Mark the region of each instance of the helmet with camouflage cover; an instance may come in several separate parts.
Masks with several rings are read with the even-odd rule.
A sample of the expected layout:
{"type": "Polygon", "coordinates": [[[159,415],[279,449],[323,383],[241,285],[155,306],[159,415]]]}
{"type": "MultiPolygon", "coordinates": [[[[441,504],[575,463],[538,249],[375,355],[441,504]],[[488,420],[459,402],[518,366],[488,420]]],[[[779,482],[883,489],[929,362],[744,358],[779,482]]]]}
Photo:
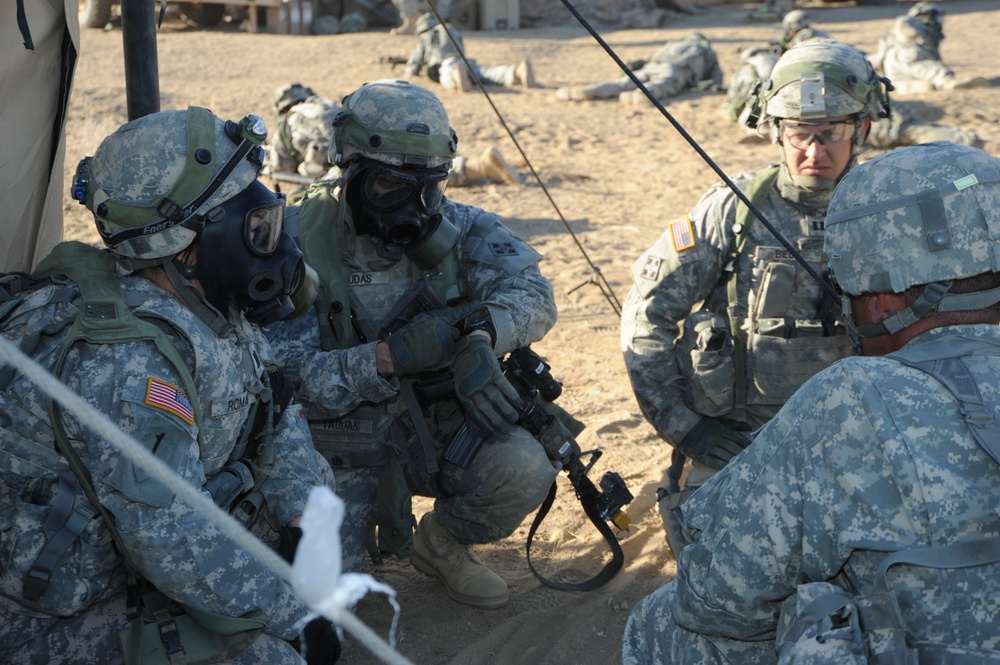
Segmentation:
{"type": "Polygon", "coordinates": [[[938,30],[942,29],[944,12],[938,3],[933,2],[921,1],[912,6],[907,12],[907,16],[916,18],[927,25],[932,26],[938,30]]]}
{"type": "Polygon", "coordinates": [[[314,90],[297,82],[293,82],[284,85],[278,88],[272,97],[272,106],[275,114],[280,115],[296,104],[307,99],[315,94],[314,90]]]}
{"type": "Polygon", "coordinates": [[[430,12],[427,12],[419,17],[416,22],[414,30],[417,35],[422,34],[435,27],[440,23],[436,15],[430,12]]]}
{"type": "MultiPolygon", "coordinates": [[[[831,39],[814,39],[793,46],[778,60],[768,80],[763,83],[758,92],[756,104],[759,114],[758,125],[771,124],[775,118],[792,118],[800,120],[817,120],[847,115],[866,116],[874,120],[888,116],[888,94],[885,80],[876,75],[871,65],[861,52],[850,46],[831,39]]],[[[772,137],[777,140],[776,131],[772,137]]]]}
{"type": "Polygon", "coordinates": [[[785,31],[799,31],[811,25],[811,14],[805,10],[796,9],[787,13],[782,20],[782,26],[785,31]]]}
{"type": "Polygon", "coordinates": [[[360,156],[394,166],[417,168],[448,167],[457,152],[457,137],[449,122],[446,110],[441,102],[433,93],[409,81],[388,79],[367,83],[344,99],[342,109],[333,122],[333,141],[331,145],[331,161],[343,169],[360,156]]]}
{"type": "Polygon", "coordinates": [[[1000,300],[1000,295],[987,292],[946,295],[949,281],[1000,270],[1000,189],[1000,160],[984,151],[942,141],[895,150],[850,170],[834,192],[826,218],[825,248],[835,280],[846,294],[881,293],[901,293],[913,286],[928,285],[919,301],[883,323],[886,328],[872,333],[896,332],[932,310],[949,311],[980,309],[1000,300]]]}
{"type": "Polygon", "coordinates": [[[153,260],[170,259],[194,242],[203,225],[205,213],[240,193],[255,181],[262,164],[263,150],[259,147],[268,134],[264,121],[256,115],[246,116],[239,124],[222,120],[206,109],[192,106],[187,109],[158,112],[128,122],[104,140],[94,155],[81,161],[73,182],[72,196],[94,213],[97,228],[105,243],[119,258],[153,260]]]}

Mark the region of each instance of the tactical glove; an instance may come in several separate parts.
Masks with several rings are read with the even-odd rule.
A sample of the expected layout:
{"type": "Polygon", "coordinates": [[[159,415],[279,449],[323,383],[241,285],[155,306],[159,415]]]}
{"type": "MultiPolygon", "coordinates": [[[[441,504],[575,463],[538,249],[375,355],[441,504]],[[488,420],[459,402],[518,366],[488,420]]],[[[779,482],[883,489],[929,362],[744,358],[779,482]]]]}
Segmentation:
{"type": "Polygon", "coordinates": [[[706,417],[697,423],[683,438],[676,446],[684,455],[713,469],[721,469],[736,455],[750,444],[751,440],[747,433],[737,431],[730,426],[717,419],[706,417]]]}
{"type": "Polygon", "coordinates": [[[395,375],[403,377],[440,369],[446,367],[452,358],[453,348],[461,333],[454,325],[443,318],[436,316],[434,311],[419,315],[389,336],[386,340],[393,362],[395,375]]]}
{"type": "Polygon", "coordinates": [[[495,355],[489,335],[476,333],[465,336],[456,343],[451,364],[455,393],[469,420],[477,428],[504,441],[519,417],[518,408],[522,401],[516,390],[504,376],[495,355]]]}

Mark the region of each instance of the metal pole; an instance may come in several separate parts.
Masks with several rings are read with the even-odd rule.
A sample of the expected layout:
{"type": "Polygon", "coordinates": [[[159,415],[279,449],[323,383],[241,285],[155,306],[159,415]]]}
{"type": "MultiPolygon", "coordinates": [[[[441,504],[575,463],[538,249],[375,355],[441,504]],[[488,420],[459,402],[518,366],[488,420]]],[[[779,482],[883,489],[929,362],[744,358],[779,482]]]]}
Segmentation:
{"type": "Polygon", "coordinates": [[[129,121],[159,111],[159,90],[156,36],[156,3],[151,0],[120,0],[124,51],[127,112],[129,121]]]}

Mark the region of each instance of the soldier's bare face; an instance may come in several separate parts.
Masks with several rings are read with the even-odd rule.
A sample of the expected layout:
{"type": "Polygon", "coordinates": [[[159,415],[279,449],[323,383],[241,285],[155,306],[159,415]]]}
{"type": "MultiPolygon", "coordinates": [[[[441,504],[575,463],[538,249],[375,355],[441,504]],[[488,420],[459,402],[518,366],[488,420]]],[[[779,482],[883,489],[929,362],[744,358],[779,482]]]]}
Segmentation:
{"type": "Polygon", "coordinates": [[[787,132],[795,134],[794,140],[782,140],[782,147],[786,163],[792,176],[803,176],[823,178],[835,180],[841,176],[850,161],[852,153],[854,129],[853,125],[844,123],[848,116],[827,119],[824,124],[790,119],[789,124],[803,122],[803,126],[782,128],[783,133],[787,132]]]}

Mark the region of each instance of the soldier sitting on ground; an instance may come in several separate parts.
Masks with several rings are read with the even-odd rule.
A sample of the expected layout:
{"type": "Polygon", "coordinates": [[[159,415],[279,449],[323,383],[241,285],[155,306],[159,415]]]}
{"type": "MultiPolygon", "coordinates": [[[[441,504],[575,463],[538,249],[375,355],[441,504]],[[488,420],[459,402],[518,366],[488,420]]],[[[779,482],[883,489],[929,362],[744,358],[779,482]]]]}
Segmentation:
{"type": "Polygon", "coordinates": [[[492,84],[509,87],[518,86],[529,88],[537,87],[532,62],[526,58],[517,64],[485,67],[468,57],[468,67],[460,55],[465,49],[460,32],[448,23],[442,25],[433,13],[426,13],[416,21],[417,43],[406,64],[407,76],[423,75],[447,89],[466,93],[473,88],[475,77],[484,84],[492,84]],[[449,37],[449,31],[454,39],[454,43],[449,37]]]}
{"type": "Polygon", "coordinates": [[[890,79],[899,92],[923,92],[931,90],[945,90],[977,87],[989,84],[983,77],[957,77],[951,68],[943,63],[940,52],[940,45],[945,36],[943,32],[943,11],[937,3],[922,1],[912,6],[906,14],[897,18],[891,31],[881,38],[878,51],[872,59],[873,65],[890,79]]]}
{"type": "MultiPolygon", "coordinates": [[[[651,58],[632,71],[658,101],[678,95],[687,90],[721,90],[723,77],[716,54],[705,36],[696,32],[685,38],[668,40],[651,58]]],[[[646,103],[647,99],[627,75],[616,79],[604,81],[584,87],[561,87],[555,93],[559,99],[571,101],[618,98],[620,102],[633,105],[646,103]]]]}

